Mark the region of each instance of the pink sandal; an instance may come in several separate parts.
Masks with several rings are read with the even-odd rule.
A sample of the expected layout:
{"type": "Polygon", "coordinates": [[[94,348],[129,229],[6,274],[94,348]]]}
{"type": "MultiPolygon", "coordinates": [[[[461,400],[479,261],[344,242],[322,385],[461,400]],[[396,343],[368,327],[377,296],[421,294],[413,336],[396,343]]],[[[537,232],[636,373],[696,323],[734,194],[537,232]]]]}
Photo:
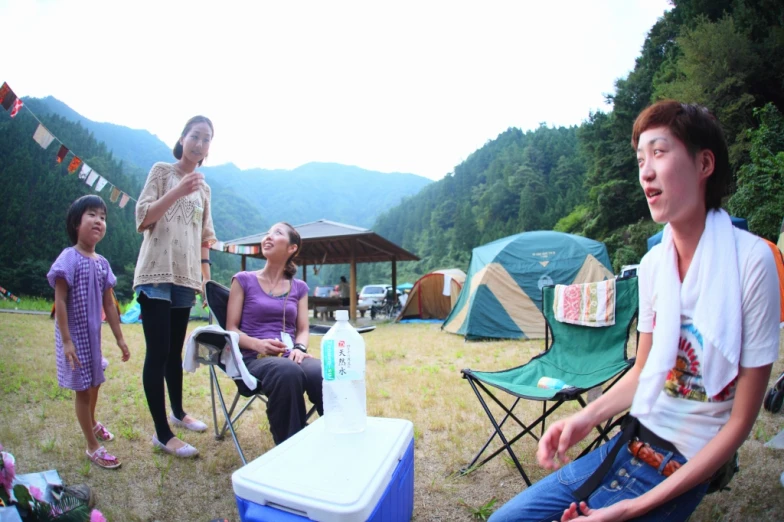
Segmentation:
{"type": "Polygon", "coordinates": [[[98,422],[93,428],[95,435],[98,440],[106,442],[107,441],[111,441],[115,438],[113,434],[106,429],[102,423],[98,422]]]}
{"type": "Polygon", "coordinates": [[[86,450],[87,457],[96,465],[105,469],[115,469],[120,467],[121,463],[118,458],[108,453],[102,445],[96,451],[91,454],[89,450],[86,450]]]}

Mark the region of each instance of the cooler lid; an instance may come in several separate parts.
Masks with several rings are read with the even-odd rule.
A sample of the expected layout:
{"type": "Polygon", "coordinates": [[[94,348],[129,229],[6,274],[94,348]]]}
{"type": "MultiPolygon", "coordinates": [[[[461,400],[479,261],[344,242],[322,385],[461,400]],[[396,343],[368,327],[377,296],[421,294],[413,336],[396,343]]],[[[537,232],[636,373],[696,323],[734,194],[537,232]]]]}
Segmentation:
{"type": "Polygon", "coordinates": [[[324,420],[320,418],[288,440],[233,473],[232,481],[235,494],[242,499],[261,505],[267,505],[316,520],[364,521],[369,517],[390,481],[393,473],[413,437],[413,425],[409,420],[368,417],[366,430],[360,433],[340,434],[327,433],[324,420]]]}

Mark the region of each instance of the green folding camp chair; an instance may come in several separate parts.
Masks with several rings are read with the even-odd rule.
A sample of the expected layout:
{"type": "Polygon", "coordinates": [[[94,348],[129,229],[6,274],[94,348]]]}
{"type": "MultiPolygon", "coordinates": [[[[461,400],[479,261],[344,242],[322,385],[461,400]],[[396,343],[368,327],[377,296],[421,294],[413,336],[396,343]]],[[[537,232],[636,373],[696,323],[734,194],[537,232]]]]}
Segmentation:
{"type": "MultiPolygon", "coordinates": [[[[513,444],[527,434],[538,442],[545,429],[546,418],[565,402],[575,400],[584,408],[586,404],[582,394],[595,387],[605,385],[608,390],[632,367],[634,360],[627,357],[626,348],[632,322],[637,317],[638,303],[637,277],[616,280],[615,325],[600,327],[581,326],[555,321],[553,308],[555,286],[543,287],[543,313],[546,323],[545,351],[522,366],[497,372],[484,372],[467,369],[462,370],[463,377],[468,381],[493,425],[494,431],[472,461],[461,472],[466,473],[484,464],[506,450],[528,486],[532,485],[512,448],[513,444]],[[525,424],[513,411],[522,399],[542,402],[542,414],[531,423],[525,424]],[[569,389],[557,390],[540,388],[536,385],[542,377],[556,378],[569,385],[569,389]],[[502,429],[510,417],[522,430],[511,438],[507,438],[502,429]],[[480,390],[506,413],[499,422],[493,414],[480,390]],[[489,388],[505,392],[514,397],[512,405],[508,408],[489,388]],[[478,464],[479,460],[491,444],[497,434],[503,444],[478,464]],[[533,430],[541,424],[541,431],[539,437],[533,430]]],[[[598,435],[580,455],[587,453],[603,441],[609,440],[608,435],[613,427],[611,418],[602,426],[597,427],[598,435]]]]}

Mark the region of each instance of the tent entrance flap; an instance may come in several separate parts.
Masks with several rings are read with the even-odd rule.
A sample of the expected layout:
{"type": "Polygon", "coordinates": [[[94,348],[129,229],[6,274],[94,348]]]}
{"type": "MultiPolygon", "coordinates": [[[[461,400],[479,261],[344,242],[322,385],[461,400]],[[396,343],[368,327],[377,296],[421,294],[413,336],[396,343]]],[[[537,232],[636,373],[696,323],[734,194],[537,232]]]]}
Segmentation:
{"type": "Polygon", "coordinates": [[[445,270],[438,270],[425,275],[415,282],[409,294],[405,305],[396,319],[397,322],[406,319],[444,319],[450,313],[460,294],[466,277],[464,271],[457,269],[447,269],[445,270]]]}

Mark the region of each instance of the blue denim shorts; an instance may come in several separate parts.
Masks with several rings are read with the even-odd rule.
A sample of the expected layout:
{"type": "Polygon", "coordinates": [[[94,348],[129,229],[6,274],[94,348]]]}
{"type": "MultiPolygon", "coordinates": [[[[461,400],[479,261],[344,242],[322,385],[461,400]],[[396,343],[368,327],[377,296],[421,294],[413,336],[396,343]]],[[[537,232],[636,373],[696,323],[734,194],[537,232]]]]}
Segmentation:
{"type": "Polygon", "coordinates": [[[149,299],[159,299],[169,301],[172,308],[190,308],[195,305],[195,290],[190,288],[169,283],[160,283],[158,284],[146,284],[137,286],[135,290],[138,297],[143,292],[149,299]]]}

